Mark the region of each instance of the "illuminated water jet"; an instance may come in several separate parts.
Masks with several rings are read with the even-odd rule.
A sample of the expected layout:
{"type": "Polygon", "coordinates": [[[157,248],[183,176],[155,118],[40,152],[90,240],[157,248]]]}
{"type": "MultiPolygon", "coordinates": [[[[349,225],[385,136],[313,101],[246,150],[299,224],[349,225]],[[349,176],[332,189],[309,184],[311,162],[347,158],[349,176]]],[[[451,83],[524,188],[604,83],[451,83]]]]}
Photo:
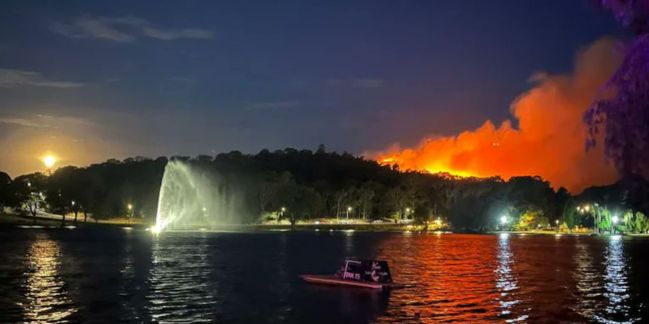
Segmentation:
{"type": "Polygon", "coordinates": [[[156,223],[150,230],[154,234],[169,230],[197,230],[239,223],[236,216],[237,196],[225,181],[221,181],[220,177],[183,161],[169,161],[165,168],[160,190],[157,210],[156,223]]]}

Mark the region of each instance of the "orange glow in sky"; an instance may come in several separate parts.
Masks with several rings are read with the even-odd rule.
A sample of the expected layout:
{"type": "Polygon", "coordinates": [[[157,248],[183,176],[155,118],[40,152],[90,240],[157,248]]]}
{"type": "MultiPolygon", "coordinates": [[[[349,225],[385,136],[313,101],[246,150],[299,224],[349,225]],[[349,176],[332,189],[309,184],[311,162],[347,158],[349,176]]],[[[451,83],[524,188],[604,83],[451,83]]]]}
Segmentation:
{"type": "MultiPolygon", "coordinates": [[[[430,165],[426,165],[418,169],[421,171],[426,171],[434,174],[439,173],[447,173],[454,176],[461,177],[480,177],[480,175],[466,170],[453,169],[450,165],[443,163],[439,161],[431,161],[430,165]]],[[[384,165],[391,165],[396,164],[398,165],[404,162],[398,157],[387,157],[380,160],[380,163],[384,165]]]]}
{"type": "Polygon", "coordinates": [[[575,71],[569,75],[550,75],[538,73],[532,79],[535,85],[532,89],[518,97],[511,105],[512,120],[506,120],[498,125],[486,120],[480,127],[448,136],[432,136],[424,139],[416,146],[403,148],[397,144],[381,152],[369,154],[384,164],[398,164],[401,170],[417,170],[435,173],[444,172],[459,176],[475,176],[479,177],[500,176],[506,179],[515,176],[540,176],[551,182],[554,188],[564,187],[572,192],[578,192],[589,186],[610,184],[619,178],[615,169],[606,159],[601,145],[588,152],[585,148],[587,129],[582,119],[585,111],[598,95],[601,88],[619,64],[621,53],[615,51],[616,43],[608,38],[596,42],[577,56],[575,71]]]}

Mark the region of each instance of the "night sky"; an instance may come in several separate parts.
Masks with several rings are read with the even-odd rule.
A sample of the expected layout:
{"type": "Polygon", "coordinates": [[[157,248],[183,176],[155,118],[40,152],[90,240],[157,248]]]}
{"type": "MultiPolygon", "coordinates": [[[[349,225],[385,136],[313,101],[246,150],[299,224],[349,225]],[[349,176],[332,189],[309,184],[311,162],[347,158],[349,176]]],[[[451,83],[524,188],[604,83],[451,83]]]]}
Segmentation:
{"type": "Polygon", "coordinates": [[[331,150],[348,151],[356,154],[383,149],[394,143],[413,146],[424,136],[452,134],[479,126],[488,118],[496,123],[510,117],[509,105],[520,93],[530,88],[529,77],[539,71],[560,73],[571,70],[576,52],[602,36],[622,34],[610,14],[596,9],[589,0],[488,1],[299,1],[114,1],[3,1],[0,5],[0,169],[15,175],[44,169],[39,158],[48,152],[60,157],[60,164],[83,165],[115,157],[214,154],[234,149],[253,154],[263,148],[275,149],[289,147],[314,149],[321,143],[331,150]]]}

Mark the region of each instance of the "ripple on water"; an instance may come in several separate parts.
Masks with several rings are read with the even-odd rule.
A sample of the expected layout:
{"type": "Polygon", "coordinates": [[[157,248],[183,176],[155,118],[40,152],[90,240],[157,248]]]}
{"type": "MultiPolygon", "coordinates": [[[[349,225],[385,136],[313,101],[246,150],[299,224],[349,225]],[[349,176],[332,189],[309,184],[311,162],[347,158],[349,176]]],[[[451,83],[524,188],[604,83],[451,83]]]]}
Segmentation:
{"type": "Polygon", "coordinates": [[[400,234],[287,232],[258,234],[176,233],[154,238],[146,233],[120,230],[115,236],[98,237],[77,231],[52,232],[46,229],[33,229],[38,235],[28,234],[32,229],[18,229],[19,240],[4,240],[8,247],[0,252],[0,281],[0,322],[231,322],[290,322],[329,323],[347,320],[355,322],[537,322],[562,320],[569,322],[640,322],[646,318],[649,289],[646,278],[647,264],[642,260],[649,241],[563,236],[558,240],[553,236],[436,235],[400,234]],[[379,257],[390,261],[393,277],[407,287],[380,294],[344,289],[306,285],[296,277],[302,273],[324,273],[335,270],[336,263],[348,255],[379,257]]]}

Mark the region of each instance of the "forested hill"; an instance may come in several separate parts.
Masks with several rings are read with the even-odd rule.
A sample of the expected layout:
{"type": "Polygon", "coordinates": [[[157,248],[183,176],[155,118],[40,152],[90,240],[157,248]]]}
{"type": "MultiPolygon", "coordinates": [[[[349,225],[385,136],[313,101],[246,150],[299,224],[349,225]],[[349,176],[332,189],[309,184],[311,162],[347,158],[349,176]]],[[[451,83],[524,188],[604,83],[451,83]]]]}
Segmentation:
{"type": "Polygon", "coordinates": [[[155,217],[160,187],[166,165],[170,160],[184,163],[200,174],[210,175],[233,197],[240,201],[242,221],[246,223],[256,222],[285,208],[284,217],[293,220],[345,216],[350,208],[350,218],[380,219],[413,218],[419,223],[440,217],[457,229],[484,230],[496,227],[501,215],[509,215],[515,221],[524,216],[530,226],[546,225],[559,219],[568,226],[589,221],[574,214],[575,206],[590,200],[604,200],[621,208],[630,208],[646,212],[646,203],[635,197],[648,192],[646,182],[636,181],[631,193],[625,185],[619,184],[585,190],[585,196],[572,197],[564,188],[553,190],[548,182],[538,177],[519,177],[504,181],[500,178],[461,178],[448,175],[398,171],[397,166],[383,166],[374,161],[344,153],[327,152],[321,147],[316,152],[288,148],[272,152],[264,150],[254,155],[243,154],[237,151],[210,156],[158,158],[130,158],[122,161],[114,160],[79,168],[71,166],[61,167],[48,176],[41,173],[28,174],[11,179],[5,174],[0,174],[0,204],[18,209],[35,196],[34,192],[42,193],[46,208],[53,213],[68,212],[73,209],[102,218],[128,215],[127,205],[131,204],[135,216],[151,219],[155,217]]]}

